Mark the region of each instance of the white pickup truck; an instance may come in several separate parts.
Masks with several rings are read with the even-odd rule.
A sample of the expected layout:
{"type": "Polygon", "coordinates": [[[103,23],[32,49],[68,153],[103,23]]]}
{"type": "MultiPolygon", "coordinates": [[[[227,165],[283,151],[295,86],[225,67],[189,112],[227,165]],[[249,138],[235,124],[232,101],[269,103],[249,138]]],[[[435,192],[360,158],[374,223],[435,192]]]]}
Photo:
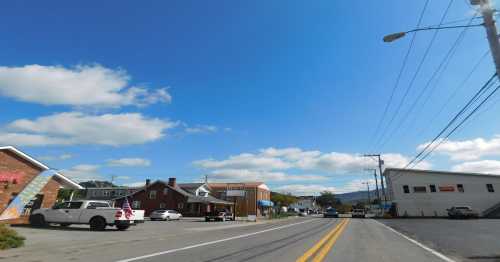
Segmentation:
{"type": "Polygon", "coordinates": [[[82,200],[80,201],[69,201],[56,204],[51,208],[45,208],[34,210],[29,219],[31,225],[37,227],[41,227],[51,223],[59,224],[61,226],[68,226],[72,224],[89,224],[91,230],[98,231],[102,231],[108,226],[115,226],[119,230],[126,230],[131,225],[144,222],[144,210],[133,210],[131,215],[127,218],[124,209],[116,208],[111,207],[109,203],[105,201],[82,200]]]}

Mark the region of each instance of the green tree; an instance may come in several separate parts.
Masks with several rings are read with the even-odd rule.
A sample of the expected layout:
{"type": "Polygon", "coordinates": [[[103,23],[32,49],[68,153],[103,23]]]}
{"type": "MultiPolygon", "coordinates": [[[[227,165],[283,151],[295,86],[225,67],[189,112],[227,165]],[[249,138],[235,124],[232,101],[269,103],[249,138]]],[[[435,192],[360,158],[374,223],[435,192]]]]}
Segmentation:
{"type": "Polygon", "coordinates": [[[297,200],[298,199],[294,196],[290,194],[283,194],[275,192],[271,192],[271,201],[276,204],[274,205],[281,206],[288,206],[296,202],[297,200]]]}
{"type": "Polygon", "coordinates": [[[321,195],[316,198],[316,202],[319,203],[317,204],[323,208],[333,207],[337,207],[341,205],[342,204],[340,200],[336,198],[333,192],[329,191],[324,191],[319,194],[321,195]]]}

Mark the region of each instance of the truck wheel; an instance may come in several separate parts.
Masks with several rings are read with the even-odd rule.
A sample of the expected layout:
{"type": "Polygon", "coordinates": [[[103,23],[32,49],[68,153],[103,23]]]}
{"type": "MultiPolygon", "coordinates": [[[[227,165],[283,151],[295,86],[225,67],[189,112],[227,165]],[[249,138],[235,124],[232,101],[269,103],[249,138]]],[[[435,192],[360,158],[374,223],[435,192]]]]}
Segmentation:
{"type": "Polygon", "coordinates": [[[105,220],[103,218],[99,217],[95,217],[91,219],[89,225],[90,223],[90,230],[95,231],[101,231],[105,230],[106,224],[105,220]]]}
{"type": "Polygon", "coordinates": [[[129,225],[118,225],[116,226],[119,231],[124,231],[128,229],[129,227],[129,225]]]}
{"type": "Polygon", "coordinates": [[[47,224],[45,220],[43,215],[39,214],[37,214],[29,217],[29,221],[31,226],[36,227],[43,227],[47,226],[47,224]]]}
{"type": "Polygon", "coordinates": [[[226,220],[226,218],[224,216],[221,220],[221,222],[225,222],[226,220]]]}

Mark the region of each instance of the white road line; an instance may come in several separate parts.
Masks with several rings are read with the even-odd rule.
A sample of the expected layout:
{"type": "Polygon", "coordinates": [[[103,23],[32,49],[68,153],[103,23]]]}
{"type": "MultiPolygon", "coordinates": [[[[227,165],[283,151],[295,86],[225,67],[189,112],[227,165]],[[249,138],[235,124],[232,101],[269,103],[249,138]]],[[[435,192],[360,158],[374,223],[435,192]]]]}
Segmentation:
{"type": "Polygon", "coordinates": [[[433,249],[413,239],[382,223],[376,220],[372,220],[374,221],[380,225],[381,225],[387,229],[402,237],[416,245],[425,250],[429,252],[443,260],[447,262],[456,262],[456,261],[433,249]]]}
{"type": "Polygon", "coordinates": [[[163,251],[150,254],[137,257],[130,258],[117,261],[118,262],[128,262],[135,261],[152,257],[168,254],[195,248],[214,244],[227,241],[243,238],[271,231],[278,230],[282,229],[301,224],[308,223],[314,221],[319,221],[315,219],[310,219],[312,220],[308,220],[296,223],[290,224],[285,225],[264,230],[245,234],[217,240],[201,243],[193,245],[180,248],[163,251]]]}

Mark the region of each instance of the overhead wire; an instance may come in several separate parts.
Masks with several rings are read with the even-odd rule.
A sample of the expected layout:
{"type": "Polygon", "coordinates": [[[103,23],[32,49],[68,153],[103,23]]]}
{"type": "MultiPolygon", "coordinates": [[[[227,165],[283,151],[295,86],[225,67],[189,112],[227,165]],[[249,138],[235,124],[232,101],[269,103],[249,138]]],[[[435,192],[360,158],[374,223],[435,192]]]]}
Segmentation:
{"type": "MultiPolygon", "coordinates": [[[[385,140],[388,129],[399,114],[400,111],[409,94],[422,67],[430,51],[439,32],[439,30],[435,30],[430,42],[427,46],[421,59],[406,89],[404,94],[391,118],[388,123],[383,130],[382,135],[377,145],[382,149],[384,145],[388,142],[385,141],[391,138],[390,134],[385,140]]],[[[440,20],[439,24],[443,23],[448,13],[453,2],[453,0],[450,0],[440,20]]]]}
{"type": "MultiPolygon", "coordinates": [[[[406,67],[409,56],[414,45],[415,40],[417,33],[414,33],[412,36],[401,66],[398,73],[394,86],[392,88],[391,93],[387,102],[384,109],[382,116],[377,125],[370,141],[375,141],[378,136],[381,127],[387,115],[389,108],[392,103],[395,93],[399,85],[401,78],[406,67]]],[[[422,10],[420,13],[418,21],[416,27],[420,27],[429,2],[431,0],[426,0],[426,1],[422,10]]]]}

